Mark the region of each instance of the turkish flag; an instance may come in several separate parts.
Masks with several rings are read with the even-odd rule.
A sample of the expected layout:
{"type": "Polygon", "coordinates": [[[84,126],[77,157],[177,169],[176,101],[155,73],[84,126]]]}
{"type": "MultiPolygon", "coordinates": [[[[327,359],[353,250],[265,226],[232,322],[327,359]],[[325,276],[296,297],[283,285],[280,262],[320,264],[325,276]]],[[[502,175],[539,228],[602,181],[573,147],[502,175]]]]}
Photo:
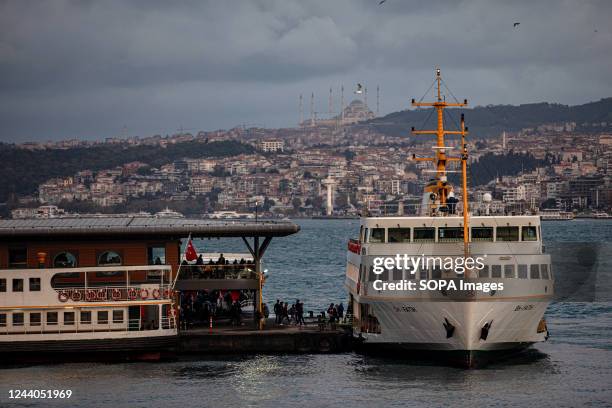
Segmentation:
{"type": "Polygon", "coordinates": [[[191,239],[189,239],[186,249],[185,254],[185,259],[190,262],[193,261],[197,260],[198,256],[197,252],[194,247],[191,239]]]}

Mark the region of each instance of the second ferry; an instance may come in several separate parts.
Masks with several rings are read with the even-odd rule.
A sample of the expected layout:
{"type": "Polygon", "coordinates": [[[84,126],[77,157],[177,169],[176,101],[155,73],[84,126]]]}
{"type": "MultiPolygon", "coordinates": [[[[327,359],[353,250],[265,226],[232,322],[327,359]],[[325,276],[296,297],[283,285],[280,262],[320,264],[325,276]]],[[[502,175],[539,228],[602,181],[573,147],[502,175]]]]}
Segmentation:
{"type": "MultiPolygon", "coordinates": [[[[434,102],[416,102],[413,98],[412,105],[433,108],[437,114],[437,130],[412,130],[413,134],[434,135],[437,140],[434,157],[414,159],[433,162],[435,176],[426,184],[421,205],[413,216],[376,217],[368,216],[361,218],[359,238],[349,240],[345,284],[349,292],[350,309],[353,315],[353,333],[366,350],[392,350],[401,356],[413,352],[420,357],[431,357],[467,367],[473,367],[523,349],[548,337],[544,314],[553,295],[553,276],[550,256],[543,251],[540,216],[510,216],[486,215],[472,216],[468,202],[467,173],[468,152],[466,138],[468,131],[462,114],[459,129],[451,131],[444,128],[444,109],[448,107],[465,107],[468,101],[448,103],[441,93],[441,76],[439,68],[436,72],[437,98],[434,102]],[[478,268],[473,265],[460,272],[435,263],[414,268],[396,267],[376,271],[376,258],[392,259],[399,255],[424,259],[428,257],[480,258],[482,263],[478,268]],[[404,285],[408,282],[434,281],[455,282],[457,290],[447,290],[444,285],[436,290],[397,290],[381,289],[381,282],[404,285]],[[455,190],[447,178],[447,164],[458,161],[462,178],[461,199],[456,198],[455,190]],[[459,157],[450,157],[445,135],[457,135],[461,140],[459,157]],[[466,283],[501,288],[497,290],[465,289],[466,283]]],[[[492,197],[484,194],[485,205],[492,197]]]]}

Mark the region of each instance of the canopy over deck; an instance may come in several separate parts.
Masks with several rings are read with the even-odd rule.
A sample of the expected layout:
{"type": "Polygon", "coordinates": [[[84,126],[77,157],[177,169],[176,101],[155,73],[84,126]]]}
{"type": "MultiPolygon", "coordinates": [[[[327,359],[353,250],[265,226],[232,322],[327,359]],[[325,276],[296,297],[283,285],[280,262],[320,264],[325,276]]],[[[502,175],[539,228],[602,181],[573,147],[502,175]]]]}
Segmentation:
{"type": "Polygon", "coordinates": [[[240,221],[216,221],[197,219],[175,218],[149,218],[129,216],[127,217],[85,218],[28,219],[22,220],[0,220],[0,240],[28,239],[105,238],[111,238],[115,239],[145,237],[160,239],[173,239],[185,237],[190,234],[195,238],[218,237],[264,237],[269,238],[286,236],[296,233],[300,230],[299,226],[291,222],[262,221],[258,222],[240,221]]]}

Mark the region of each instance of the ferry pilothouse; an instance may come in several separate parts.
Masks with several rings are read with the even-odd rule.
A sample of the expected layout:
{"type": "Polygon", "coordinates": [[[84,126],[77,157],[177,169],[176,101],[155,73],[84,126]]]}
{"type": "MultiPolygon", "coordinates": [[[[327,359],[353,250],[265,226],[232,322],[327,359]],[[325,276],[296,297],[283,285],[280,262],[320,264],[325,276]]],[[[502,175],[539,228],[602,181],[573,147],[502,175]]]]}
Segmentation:
{"type": "MultiPolygon", "coordinates": [[[[439,68],[436,72],[437,98],[436,102],[412,102],[413,106],[432,107],[437,114],[437,130],[412,130],[413,134],[435,135],[437,139],[434,157],[413,159],[433,162],[435,177],[426,184],[422,200],[412,216],[368,216],[361,219],[358,239],[351,239],[348,244],[346,282],[353,319],[353,334],[367,350],[400,350],[407,355],[414,351],[416,355],[438,358],[469,367],[522,349],[547,339],[548,334],[543,316],[553,295],[553,279],[550,256],[544,253],[539,215],[492,215],[487,209],[483,215],[472,215],[468,203],[466,170],[468,157],[466,141],[467,129],[462,115],[458,130],[445,130],[444,125],[444,109],[448,107],[464,107],[468,101],[447,103],[441,92],[441,77],[439,68]],[[456,199],[453,187],[447,179],[447,164],[452,161],[458,162],[462,178],[462,200],[456,199]],[[460,157],[450,157],[445,135],[458,135],[460,139],[460,157]],[[434,259],[463,259],[465,268],[449,268],[434,259]],[[417,264],[395,262],[406,258],[417,259],[417,264]],[[427,290],[418,284],[436,282],[427,290]],[[388,260],[390,268],[381,268],[382,260],[388,260]],[[433,262],[418,262],[419,259],[433,258],[433,262]],[[470,258],[479,262],[464,262],[470,258]],[[408,284],[416,290],[407,290],[408,284]]],[[[492,198],[484,194],[485,206],[492,198]]]]}

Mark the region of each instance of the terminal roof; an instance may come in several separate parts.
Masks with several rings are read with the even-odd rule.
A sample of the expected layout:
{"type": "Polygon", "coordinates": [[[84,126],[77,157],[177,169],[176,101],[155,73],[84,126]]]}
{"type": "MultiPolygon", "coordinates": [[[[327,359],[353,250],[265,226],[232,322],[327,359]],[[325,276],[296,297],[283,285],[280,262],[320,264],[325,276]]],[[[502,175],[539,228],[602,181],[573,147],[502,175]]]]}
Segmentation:
{"type": "Polygon", "coordinates": [[[56,238],[62,239],[71,237],[90,238],[115,238],[146,237],[150,239],[180,238],[189,236],[195,237],[282,237],[297,233],[301,228],[292,222],[268,221],[255,222],[251,221],[228,220],[218,221],[199,219],[177,218],[158,218],[126,216],[124,217],[90,217],[68,218],[0,220],[0,239],[8,240],[33,238],[37,239],[56,238]]]}

